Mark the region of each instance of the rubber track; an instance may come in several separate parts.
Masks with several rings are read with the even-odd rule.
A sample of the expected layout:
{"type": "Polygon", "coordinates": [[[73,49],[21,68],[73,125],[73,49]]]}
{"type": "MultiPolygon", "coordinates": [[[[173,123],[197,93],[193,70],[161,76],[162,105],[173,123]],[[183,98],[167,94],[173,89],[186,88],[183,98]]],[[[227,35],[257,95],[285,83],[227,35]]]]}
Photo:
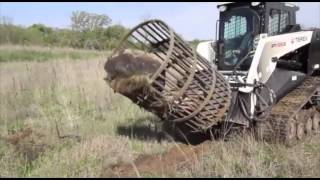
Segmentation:
{"type": "Polygon", "coordinates": [[[273,107],[268,119],[264,122],[256,125],[255,130],[258,136],[258,139],[262,139],[271,142],[279,142],[289,146],[294,144],[299,141],[296,137],[290,138],[288,133],[290,124],[296,126],[301,123],[305,126],[306,120],[306,116],[312,116],[308,113],[302,118],[297,118],[300,114],[302,109],[315,93],[320,90],[320,77],[308,77],[302,84],[292,91],[286,96],[284,97],[273,107]]]}

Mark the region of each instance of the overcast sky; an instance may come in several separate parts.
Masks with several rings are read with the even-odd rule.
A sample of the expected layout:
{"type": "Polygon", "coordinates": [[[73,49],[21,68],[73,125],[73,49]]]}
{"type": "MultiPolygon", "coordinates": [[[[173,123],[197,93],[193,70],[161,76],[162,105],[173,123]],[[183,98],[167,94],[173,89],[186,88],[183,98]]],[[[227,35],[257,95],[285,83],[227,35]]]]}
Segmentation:
{"type": "MultiPolygon", "coordinates": [[[[110,3],[106,2],[96,2],[92,3],[84,2],[71,2],[67,3],[59,2],[46,2],[42,3],[36,2],[30,2],[26,3],[20,2],[0,2],[0,16],[8,16],[13,18],[13,23],[25,26],[31,25],[35,23],[42,23],[52,27],[70,27],[71,22],[70,18],[72,11],[79,10],[87,11],[93,13],[106,14],[113,20],[113,24],[119,23],[127,27],[131,27],[141,22],[145,18],[155,18],[163,20],[167,23],[178,33],[188,40],[196,39],[211,39],[214,37],[215,27],[215,23],[218,18],[218,11],[216,7],[217,3],[215,2],[186,2],[182,3],[162,2],[114,2],[110,3]]],[[[320,2],[298,2],[300,9],[297,14],[297,22],[307,27],[320,27],[320,2]]]]}

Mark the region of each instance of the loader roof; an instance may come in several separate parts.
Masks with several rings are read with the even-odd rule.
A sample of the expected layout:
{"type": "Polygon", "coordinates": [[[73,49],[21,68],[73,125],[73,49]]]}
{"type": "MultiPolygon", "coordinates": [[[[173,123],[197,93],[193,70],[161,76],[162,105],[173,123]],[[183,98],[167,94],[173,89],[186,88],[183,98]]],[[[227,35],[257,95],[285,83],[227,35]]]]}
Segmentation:
{"type": "MultiPolygon", "coordinates": [[[[298,7],[297,3],[295,2],[283,2],[281,3],[285,3],[286,6],[297,7],[298,7]]],[[[217,7],[224,5],[235,3],[238,3],[236,2],[218,2],[217,7]]]]}

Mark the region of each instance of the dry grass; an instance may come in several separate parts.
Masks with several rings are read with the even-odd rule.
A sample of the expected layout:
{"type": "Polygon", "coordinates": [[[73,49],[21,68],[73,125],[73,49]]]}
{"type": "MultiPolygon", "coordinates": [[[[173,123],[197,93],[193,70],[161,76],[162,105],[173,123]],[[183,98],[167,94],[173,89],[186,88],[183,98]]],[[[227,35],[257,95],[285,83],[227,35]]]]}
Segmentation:
{"type": "MultiPolygon", "coordinates": [[[[113,164],[120,162],[131,162],[140,154],[152,154],[166,151],[177,144],[164,141],[160,143],[156,141],[157,118],[133,104],[126,98],[113,92],[106,84],[103,79],[106,75],[102,68],[107,57],[103,54],[90,60],[74,61],[68,58],[57,59],[53,61],[39,62],[20,62],[0,63],[0,177],[98,177],[113,164]],[[59,139],[56,126],[61,134],[59,139]]],[[[249,137],[240,137],[228,142],[215,141],[210,144],[210,151],[202,155],[200,159],[191,166],[183,166],[178,168],[176,174],[139,174],[148,177],[279,177],[320,177],[320,136],[319,134],[290,149],[280,145],[271,145],[261,142],[257,142],[249,137]]],[[[60,51],[69,51],[65,49],[60,51]]]]}
{"type": "Polygon", "coordinates": [[[159,152],[164,150],[170,146],[168,143],[158,144],[155,139],[147,142],[137,139],[129,140],[130,134],[128,130],[122,132],[122,136],[118,136],[118,127],[125,127],[130,130],[131,126],[151,127],[151,121],[157,118],[132,104],[127,98],[114,93],[106,84],[103,79],[106,75],[103,69],[106,56],[102,55],[94,59],[79,61],[74,61],[70,59],[58,59],[54,61],[42,62],[22,62],[0,63],[0,97],[1,101],[0,116],[0,176],[21,177],[31,176],[42,177],[68,177],[99,176],[102,167],[119,160],[129,160],[131,155],[159,152]],[[27,129],[32,129],[33,134],[20,140],[19,134],[27,129]],[[17,144],[7,140],[13,137],[18,137],[17,144]],[[68,136],[65,138],[59,138],[57,133],[56,124],[61,136],[68,136]],[[138,123],[132,120],[135,118],[142,120],[138,123]],[[44,147],[38,151],[37,147],[44,147]],[[31,159],[27,156],[36,156],[31,159]],[[41,134],[41,138],[35,134],[41,134]]]}
{"type": "Polygon", "coordinates": [[[304,143],[301,143],[291,148],[287,148],[281,145],[269,144],[255,141],[252,137],[248,136],[235,138],[229,142],[216,142],[212,144],[210,153],[206,154],[192,167],[186,168],[177,174],[177,176],[188,177],[258,177],[320,177],[320,145],[319,134],[314,137],[306,139],[304,143]]]}
{"type": "Polygon", "coordinates": [[[69,48],[44,47],[38,46],[27,46],[7,45],[0,45],[0,62],[14,62],[29,61],[27,62],[33,61],[37,61],[41,62],[50,60],[65,59],[70,59],[75,60],[82,59],[89,59],[96,58],[100,56],[104,56],[108,55],[108,52],[101,51],[85,50],[80,50],[69,48]]]}

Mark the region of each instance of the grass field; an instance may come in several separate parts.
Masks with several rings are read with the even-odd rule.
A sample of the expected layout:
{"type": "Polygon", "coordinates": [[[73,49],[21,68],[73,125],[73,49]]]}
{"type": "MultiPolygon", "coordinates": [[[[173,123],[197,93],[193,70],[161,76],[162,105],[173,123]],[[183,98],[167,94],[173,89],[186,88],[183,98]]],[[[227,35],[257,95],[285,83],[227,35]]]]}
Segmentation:
{"type": "Polygon", "coordinates": [[[79,50],[68,48],[43,47],[35,46],[26,46],[6,45],[1,45],[0,48],[0,62],[6,62],[27,61],[27,62],[34,61],[38,61],[38,62],[51,60],[62,59],[70,59],[74,60],[85,59],[89,59],[96,58],[100,56],[106,55],[106,53],[104,52],[84,50],[79,50]]]}
{"type": "MultiPolygon", "coordinates": [[[[109,52],[88,51],[69,49],[11,46],[0,46],[0,177],[99,177],[104,175],[111,165],[121,162],[126,163],[132,163],[139,155],[152,154],[164,152],[175,146],[179,146],[179,142],[157,141],[157,133],[160,129],[160,124],[155,116],[141,109],[126,98],[113,92],[102,79],[106,76],[103,67],[109,52]]],[[[210,150],[190,166],[177,166],[176,173],[172,174],[164,172],[160,174],[138,174],[147,177],[308,177],[320,177],[320,135],[319,133],[290,148],[279,145],[272,145],[262,142],[257,142],[250,136],[235,138],[228,142],[214,141],[210,143],[210,150]]]]}

